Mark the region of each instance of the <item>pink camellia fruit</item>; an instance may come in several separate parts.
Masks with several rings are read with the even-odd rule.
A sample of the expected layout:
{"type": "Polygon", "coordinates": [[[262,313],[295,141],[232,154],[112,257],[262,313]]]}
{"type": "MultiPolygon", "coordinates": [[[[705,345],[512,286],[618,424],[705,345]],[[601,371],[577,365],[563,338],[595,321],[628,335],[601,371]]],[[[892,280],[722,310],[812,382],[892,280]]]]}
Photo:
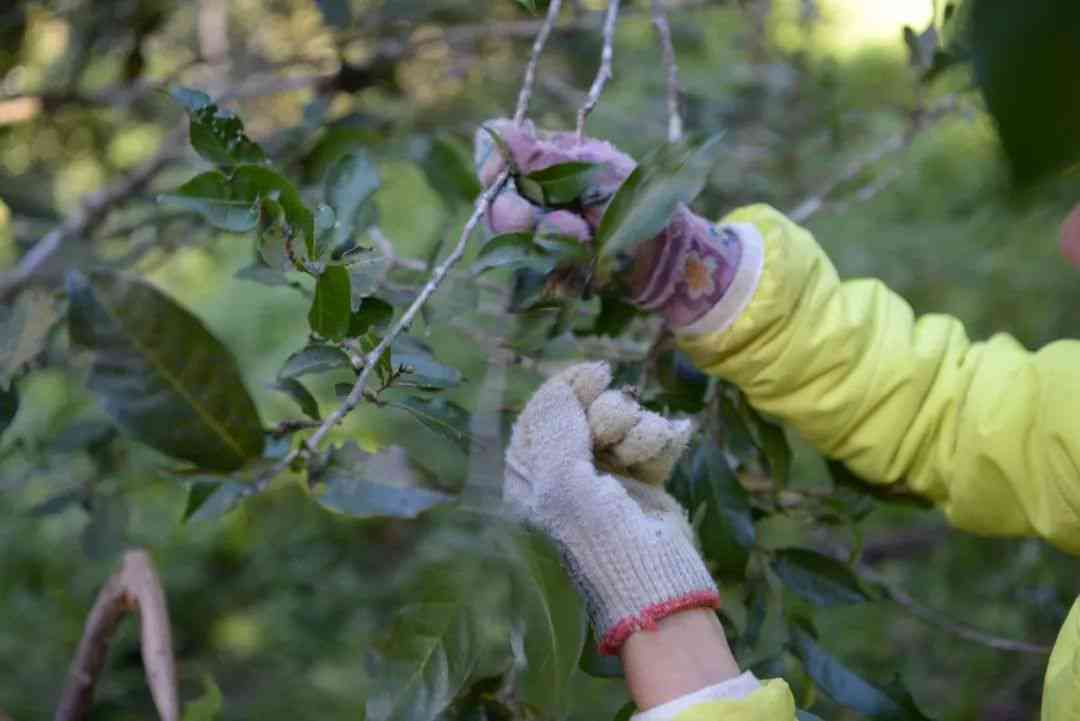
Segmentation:
{"type": "Polygon", "coordinates": [[[1075,267],[1080,268],[1080,203],[1073,209],[1062,225],[1060,245],[1061,251],[1066,260],[1075,267]]]}

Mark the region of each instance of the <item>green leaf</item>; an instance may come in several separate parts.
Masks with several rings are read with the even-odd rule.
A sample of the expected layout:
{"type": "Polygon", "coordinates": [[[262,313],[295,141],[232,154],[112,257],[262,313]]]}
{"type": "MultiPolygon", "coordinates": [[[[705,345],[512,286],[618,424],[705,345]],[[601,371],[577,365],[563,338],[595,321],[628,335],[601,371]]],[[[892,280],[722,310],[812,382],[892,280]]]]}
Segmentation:
{"type": "Polygon", "coordinates": [[[539,535],[522,533],[514,536],[519,572],[515,574],[513,587],[514,607],[521,615],[521,639],[527,666],[518,677],[518,690],[521,700],[543,709],[558,709],[567,699],[571,678],[577,670],[580,655],[586,635],[586,618],[580,598],[569,580],[555,551],[539,535]]]}
{"type": "Polygon", "coordinates": [[[363,151],[344,155],[328,171],[324,185],[325,200],[335,212],[337,221],[333,231],[333,246],[337,247],[353,239],[356,233],[364,229],[357,226],[358,213],[380,186],[380,179],[377,170],[363,151]]]}
{"type": "Polygon", "coordinates": [[[337,341],[344,339],[349,334],[351,309],[350,277],[344,266],[330,265],[320,275],[316,284],[314,299],[308,315],[311,330],[325,338],[337,341]]]}
{"type": "Polygon", "coordinates": [[[204,159],[221,166],[230,166],[245,163],[261,163],[267,159],[260,147],[245,134],[243,123],[234,113],[215,104],[206,94],[185,88],[173,88],[171,92],[172,97],[186,109],[190,118],[190,140],[193,147],[204,159]]]}
{"type": "Polygon", "coordinates": [[[0,345],[0,390],[7,389],[27,365],[44,351],[51,331],[60,318],[60,312],[55,301],[47,291],[39,288],[29,288],[20,294],[14,303],[0,307],[0,337],[4,340],[0,345]]]}
{"type": "Polygon", "coordinates": [[[479,634],[468,601],[461,596],[444,600],[433,600],[410,605],[400,610],[389,636],[379,647],[379,653],[370,659],[371,692],[367,700],[365,721],[432,721],[440,716],[464,687],[476,667],[479,654],[475,642],[479,634]]]}
{"type": "Polygon", "coordinates": [[[378,288],[380,282],[384,277],[390,265],[390,261],[386,256],[372,254],[350,261],[348,267],[350,277],[353,307],[360,307],[364,299],[372,295],[378,288]]]}
{"type": "Polygon", "coordinates": [[[312,344],[288,357],[284,365],[278,374],[278,378],[298,378],[308,374],[328,372],[334,370],[352,368],[349,357],[337,347],[323,344],[312,344]]]}
{"type": "Polygon", "coordinates": [[[772,565],[774,571],[791,591],[805,600],[818,606],[829,606],[861,603],[872,599],[862,588],[856,576],[847,565],[810,549],[796,548],[785,548],[776,551],[772,565]]]}
{"type": "Polygon", "coordinates": [[[5,390],[0,387],[0,438],[7,428],[13,421],[17,413],[19,406],[19,397],[17,387],[13,384],[9,389],[5,390]]]}
{"type": "Polygon", "coordinates": [[[235,278],[257,283],[271,287],[288,287],[289,281],[283,273],[267,266],[260,262],[254,262],[238,270],[234,275],[235,278]]]}
{"type": "Polygon", "coordinates": [[[308,389],[296,378],[286,377],[279,379],[269,387],[287,395],[295,401],[303,413],[313,420],[320,420],[320,414],[317,401],[308,389]]]}
{"type": "Polygon", "coordinates": [[[600,655],[598,648],[598,643],[590,627],[579,658],[579,667],[582,672],[597,678],[625,678],[621,662],[618,656],[600,655]]]}
{"type": "Polygon", "coordinates": [[[629,702],[620,708],[613,720],[614,721],[630,721],[634,715],[638,710],[636,706],[633,702],[629,702]]]}
{"type": "Polygon", "coordinates": [[[360,337],[372,329],[385,327],[393,317],[394,309],[390,304],[380,299],[372,297],[366,297],[361,300],[357,309],[350,314],[348,337],[360,337]]]}
{"type": "Polygon", "coordinates": [[[518,174],[518,170],[509,146],[505,140],[495,129],[485,125],[480,126],[492,140],[496,148],[512,173],[518,174]]]}
{"type": "Polygon", "coordinates": [[[536,0],[515,0],[516,3],[530,12],[534,14],[537,12],[536,0]]]}
{"type": "Polygon", "coordinates": [[[601,261],[613,261],[616,255],[630,253],[638,243],[655,236],[668,224],[679,203],[689,203],[702,191],[722,149],[719,134],[706,137],[694,136],[681,143],[662,145],[643,159],[615,194],[602,219],[594,243],[601,261]]]}
{"type": "Polygon", "coordinates": [[[792,454],[791,449],[782,426],[765,418],[748,404],[744,403],[742,407],[747,411],[747,425],[755,434],[757,443],[766,461],[770,475],[777,488],[783,487],[789,479],[792,454]]]}
{"type": "Polygon", "coordinates": [[[821,718],[814,714],[807,711],[800,709],[796,709],[796,715],[797,721],[823,721],[821,718]]]}
{"type": "MultiPolygon", "coordinates": [[[[539,190],[540,195],[536,198],[524,196],[537,204],[549,207],[567,205],[579,199],[587,188],[597,167],[595,163],[573,161],[556,165],[528,174],[525,178],[529,181],[525,187],[533,186],[539,190]]],[[[519,181],[519,188],[523,185],[519,181]]]]}
{"type": "Polygon", "coordinates": [[[591,333],[595,335],[614,337],[622,335],[634,318],[640,316],[641,312],[637,307],[617,296],[611,295],[602,295],[600,301],[600,311],[595,320],[591,333]]]}
{"type": "Polygon", "coordinates": [[[802,628],[793,625],[791,629],[791,647],[794,654],[802,663],[807,674],[817,687],[836,703],[847,707],[872,718],[890,721],[926,721],[922,714],[901,706],[882,690],[863,679],[826,651],[802,628]]]}
{"type": "Polygon", "coordinates": [[[246,233],[256,228],[261,214],[257,197],[235,197],[234,191],[225,175],[217,171],[210,171],[194,177],[182,185],[173,193],[158,195],[158,202],[163,205],[191,211],[197,213],[212,226],[217,229],[235,233],[246,233]]]}
{"type": "Polygon", "coordinates": [[[532,235],[527,233],[510,233],[495,236],[481,248],[471,270],[472,276],[478,276],[490,270],[500,268],[528,268],[540,273],[550,272],[555,267],[555,261],[547,256],[534,244],[532,235]]]}
{"type": "Polygon", "coordinates": [[[325,465],[312,475],[312,481],[321,485],[314,498],[322,506],[334,512],[358,518],[381,517],[414,518],[426,510],[453,500],[451,496],[426,486],[432,481],[431,475],[424,469],[411,462],[402,448],[393,446],[374,454],[365,453],[352,441],[332,449],[325,465]]]}
{"type": "Polygon", "coordinates": [[[722,449],[711,436],[707,435],[693,445],[677,465],[669,483],[670,492],[690,511],[690,516],[700,523],[699,530],[703,553],[718,575],[742,578],[755,536],[748,495],[731,469],[722,449]]]}
{"type": "Polygon", "coordinates": [[[656,366],[656,376],[664,392],[657,400],[670,410],[691,413],[701,412],[705,404],[704,399],[710,380],[697,368],[683,351],[674,349],[659,355],[656,366]]]}
{"type": "Polygon", "coordinates": [[[346,0],[316,0],[316,3],[327,25],[339,30],[347,28],[351,25],[352,20],[350,3],[346,0]]]}
{"type": "Polygon", "coordinates": [[[439,363],[434,357],[432,348],[413,336],[401,335],[394,340],[391,346],[391,363],[394,368],[406,367],[407,372],[397,384],[403,386],[414,386],[424,390],[441,390],[458,385],[461,380],[461,374],[458,370],[439,363]]]}
{"type": "Polygon", "coordinates": [[[392,406],[406,410],[423,425],[430,430],[448,439],[467,453],[471,439],[468,431],[470,416],[468,412],[459,405],[442,397],[430,398],[423,398],[416,396],[409,396],[399,403],[391,403],[392,406]]]}
{"type": "Polygon", "coordinates": [[[421,162],[428,184],[442,197],[446,205],[450,208],[465,204],[471,204],[480,193],[481,188],[475,174],[469,153],[460,141],[452,136],[444,134],[432,138],[430,145],[421,162]]]}
{"type": "Polygon", "coordinates": [[[283,210],[287,236],[302,238],[308,258],[315,259],[315,226],[314,215],[304,203],[299,193],[293,184],[282,175],[268,167],[255,165],[241,165],[234,170],[229,181],[230,192],[234,198],[254,201],[272,200],[283,210]]]}
{"type": "Polygon", "coordinates": [[[264,443],[261,420],[231,353],[204,326],[200,320],[152,286],[133,277],[111,271],[98,271],[85,275],[73,272],[68,277],[70,335],[73,342],[95,351],[87,385],[102,398],[108,414],[132,436],[162,452],[208,469],[233,470],[261,454],[264,443]]]}
{"type": "Polygon", "coordinates": [[[187,501],[182,519],[185,522],[197,522],[213,520],[226,514],[238,506],[249,493],[249,484],[233,481],[197,481],[190,484],[187,501]]]}
{"type": "Polygon", "coordinates": [[[215,721],[220,718],[223,708],[223,695],[211,676],[206,675],[203,680],[204,692],[199,698],[186,704],[183,711],[182,721],[215,721]]]}

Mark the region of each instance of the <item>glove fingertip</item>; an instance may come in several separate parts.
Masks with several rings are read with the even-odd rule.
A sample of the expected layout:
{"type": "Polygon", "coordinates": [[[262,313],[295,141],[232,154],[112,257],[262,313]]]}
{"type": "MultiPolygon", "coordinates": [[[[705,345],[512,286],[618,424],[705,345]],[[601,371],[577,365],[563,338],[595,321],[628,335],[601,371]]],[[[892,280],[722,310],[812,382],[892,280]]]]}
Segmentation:
{"type": "Polygon", "coordinates": [[[610,365],[604,361],[597,361],[578,364],[564,371],[563,379],[573,390],[580,403],[587,409],[611,383],[612,377],[610,365]]]}

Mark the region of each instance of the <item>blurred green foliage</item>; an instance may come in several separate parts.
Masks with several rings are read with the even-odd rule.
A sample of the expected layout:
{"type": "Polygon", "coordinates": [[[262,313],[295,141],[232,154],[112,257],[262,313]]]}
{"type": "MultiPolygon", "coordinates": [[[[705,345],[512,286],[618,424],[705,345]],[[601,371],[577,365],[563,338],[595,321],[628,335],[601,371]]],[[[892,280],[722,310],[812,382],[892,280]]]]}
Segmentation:
{"type": "MultiPolygon", "coordinates": [[[[430,494],[463,493],[460,508],[434,508],[415,519],[342,517],[309,500],[330,478],[344,503],[373,490],[355,475],[281,476],[269,492],[242,501],[234,487],[217,486],[194,507],[174,461],[120,437],[84,385],[90,359],[70,350],[66,332],[36,330],[29,350],[5,345],[2,364],[19,354],[18,412],[0,439],[0,669],[0,709],[19,721],[49,717],[94,595],[127,545],[150,548],[167,588],[184,701],[203,695],[209,675],[223,692],[222,719],[356,718],[362,708],[391,714],[390,688],[371,689],[380,667],[365,662],[394,633],[417,626],[416,603],[447,608],[456,625],[421,631],[470,659],[472,677],[493,680],[505,671],[507,639],[517,637],[506,609],[540,586],[564,591],[543,554],[528,558],[543,585],[523,583],[491,500],[499,484],[496,445],[476,437],[471,456],[455,451],[458,440],[420,421],[413,392],[388,398],[396,407],[360,409],[334,435],[360,457],[394,444],[422,463],[430,494]]],[[[481,120],[510,113],[535,23],[529,3],[506,0],[202,1],[22,2],[0,13],[0,264],[9,265],[96,190],[153,156],[181,112],[159,88],[178,83],[230,96],[251,135],[316,208],[325,175],[347,152],[363,151],[379,175],[370,210],[346,211],[358,229],[378,228],[400,256],[419,263],[446,255],[476,190],[451,162],[481,120]],[[214,53],[224,37],[226,64],[214,53]]],[[[977,336],[1009,331],[1031,347],[1079,332],[1080,283],[1056,254],[1057,225],[1080,195],[1076,178],[1052,179],[1020,197],[1014,192],[992,119],[982,108],[965,65],[944,69],[929,82],[902,38],[905,23],[922,32],[933,16],[930,3],[760,0],[740,4],[700,1],[671,11],[689,130],[725,133],[720,160],[696,206],[717,216],[742,203],[766,201],[788,211],[819,201],[809,224],[845,276],[880,276],[922,312],[952,312],[977,336]]],[[[312,295],[342,294],[342,282],[239,276],[263,250],[250,237],[210,230],[193,204],[162,207],[148,189],[127,198],[85,236],[68,243],[47,279],[96,259],[135,269],[197,316],[235,357],[261,418],[271,425],[303,416],[325,415],[337,405],[335,386],[353,379],[347,360],[281,394],[282,365],[307,344],[312,295]]],[[[860,523],[808,524],[798,508],[760,513],[747,534],[763,549],[860,547],[864,564],[941,614],[1009,637],[1049,644],[1080,586],[1080,565],[1037,541],[975,539],[947,530],[938,513],[858,499],[840,514],[860,523]]],[[[826,649],[862,675],[885,682],[900,673],[921,709],[934,718],[1031,718],[1037,711],[1044,657],[1002,653],[930,627],[886,601],[828,606],[812,614],[821,642],[797,637],[802,657],[826,649]]],[[[609,339],[531,337],[525,323],[488,309],[502,301],[509,272],[495,270],[496,288],[453,277],[410,332],[409,362],[449,389],[441,408],[482,409],[485,389],[503,387],[489,424],[456,429],[479,435],[504,427],[540,378],[538,363],[617,354],[619,342],[648,340],[645,322],[632,319],[609,339]],[[489,339],[512,339],[533,360],[503,368],[489,339]]],[[[628,3],[618,30],[614,80],[588,127],[639,158],[665,138],[664,73],[644,2],[628,3]]],[[[747,552],[751,580],[726,587],[724,615],[742,659],[764,674],[784,674],[804,705],[825,719],[851,714],[823,697],[791,655],[778,654],[779,605],[764,554],[747,552]]],[[[596,67],[601,3],[588,0],[565,12],[574,29],[556,32],[541,65],[532,116],[542,127],[567,128],[596,67]]],[[[151,715],[133,623],[117,639],[91,718],[114,721],[151,715]]],[[[574,674],[522,692],[531,698],[562,685],[569,719],[611,718],[626,701],[620,680],[574,674]]],[[[864,593],[828,563],[781,551],[775,556],[805,593],[783,592],[785,608],[807,612],[805,598],[864,593]]],[[[823,460],[797,439],[786,490],[794,494],[832,488],[823,460]]],[[[48,293],[25,293],[0,316],[5,328],[56,315],[48,293]]],[[[664,404],[692,404],[703,388],[669,357],[664,404]]],[[[377,300],[400,308],[427,274],[404,267],[377,300]]],[[[174,191],[207,164],[188,156],[161,174],[153,191],[174,191]]],[[[686,492],[707,501],[745,493],[719,471],[686,492]]],[[[327,336],[385,325],[376,309],[371,317],[327,318],[327,336]]],[[[734,409],[718,432],[731,444],[758,432],[734,409]]],[[[459,703],[461,715],[483,707],[495,690],[478,683],[459,703]]],[[[352,294],[384,269],[366,261],[349,266],[352,294]]],[[[234,162],[213,136],[202,140],[214,162],[234,162]]],[[[546,644],[525,630],[524,646],[535,658],[546,644]]],[[[595,300],[585,320],[611,323],[595,300]]],[[[10,406],[10,391],[0,398],[0,419],[10,406]]],[[[567,649],[548,638],[552,658],[567,649]]]]}

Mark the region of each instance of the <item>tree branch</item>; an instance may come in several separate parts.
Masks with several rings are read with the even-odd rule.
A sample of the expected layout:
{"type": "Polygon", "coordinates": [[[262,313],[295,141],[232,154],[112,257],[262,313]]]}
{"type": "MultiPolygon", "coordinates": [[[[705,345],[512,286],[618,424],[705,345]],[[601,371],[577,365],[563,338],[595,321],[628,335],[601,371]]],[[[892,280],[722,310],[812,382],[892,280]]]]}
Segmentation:
{"type": "Polygon", "coordinates": [[[165,596],[149,555],[143,549],[125,552],[121,567],[112,575],[99,593],[88,618],[54,717],[54,721],[78,721],[86,716],[91,704],[95,685],[107,659],[109,643],[122,617],[129,612],[137,611],[140,619],[141,649],[146,678],[161,721],[179,721],[179,710],[175,665],[165,596]]]}
{"type": "Polygon", "coordinates": [[[535,83],[536,71],[540,57],[560,12],[561,6],[561,0],[550,0],[546,17],[536,35],[529,60],[527,64],[522,86],[519,93],[514,116],[514,124],[522,124],[527,114],[529,104],[535,83]]]}
{"type": "Polygon", "coordinates": [[[679,99],[680,91],[677,62],[664,0],[651,0],[651,7],[652,22],[657,33],[661,47],[666,73],[666,82],[667,90],[666,99],[668,115],[668,141],[674,143],[681,139],[683,131],[683,123],[679,107],[679,99]]]}
{"type": "Polygon", "coordinates": [[[579,140],[583,138],[586,119],[596,106],[603,91],[612,76],[612,64],[616,21],[618,16],[620,0],[609,0],[603,31],[603,43],[600,66],[584,103],[578,112],[576,133],[579,140]]]}
{"type": "MultiPolygon", "coordinates": [[[[886,157],[910,146],[920,132],[935,124],[955,110],[958,105],[958,97],[950,94],[927,110],[920,110],[914,113],[910,125],[906,130],[887,139],[871,153],[850,163],[842,174],[827,182],[821,190],[805,199],[788,212],[788,216],[797,223],[805,222],[823,208],[828,198],[841,186],[853,180],[868,168],[878,163],[886,157]]],[[[898,177],[899,173],[891,172],[878,181],[872,182],[855,194],[858,200],[863,201],[870,199],[898,177]]]]}

